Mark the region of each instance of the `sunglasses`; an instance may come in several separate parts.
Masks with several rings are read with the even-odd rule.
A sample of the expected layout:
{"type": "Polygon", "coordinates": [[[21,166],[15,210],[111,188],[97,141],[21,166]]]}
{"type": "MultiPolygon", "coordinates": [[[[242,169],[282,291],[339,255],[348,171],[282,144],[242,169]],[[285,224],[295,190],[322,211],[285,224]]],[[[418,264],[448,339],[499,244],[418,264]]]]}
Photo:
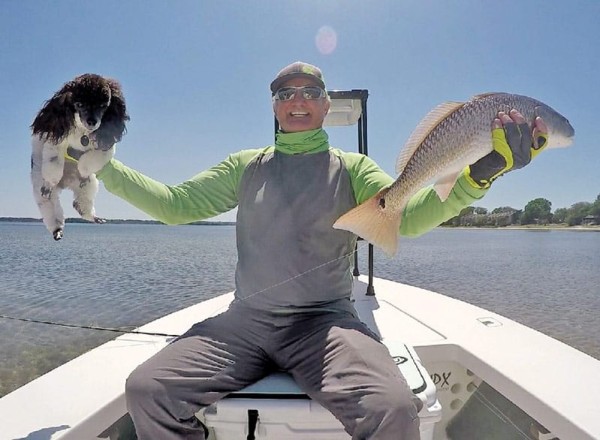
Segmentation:
{"type": "Polygon", "coordinates": [[[325,90],[317,86],[306,86],[302,87],[285,87],[278,90],[274,93],[273,98],[280,101],[287,101],[291,100],[295,97],[297,92],[301,92],[302,99],[311,100],[315,100],[323,98],[326,96],[325,90]]]}

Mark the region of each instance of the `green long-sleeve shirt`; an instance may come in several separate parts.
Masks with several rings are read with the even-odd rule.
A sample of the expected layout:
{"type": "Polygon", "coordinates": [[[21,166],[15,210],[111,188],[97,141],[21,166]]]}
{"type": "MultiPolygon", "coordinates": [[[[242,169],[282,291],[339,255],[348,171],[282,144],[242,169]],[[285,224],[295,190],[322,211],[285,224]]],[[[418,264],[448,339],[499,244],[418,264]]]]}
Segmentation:
{"type": "MultiPolygon", "coordinates": [[[[96,175],[104,184],[107,190],[129,202],[152,217],[166,224],[184,224],[209,218],[228,211],[236,207],[238,203],[238,185],[248,164],[260,154],[275,151],[287,154],[310,154],[331,148],[326,140],[315,146],[298,146],[281,140],[276,145],[258,149],[248,149],[229,155],[226,159],[209,169],[177,185],[166,185],[148,177],[114,159],[96,175]]],[[[423,188],[411,198],[404,211],[400,230],[400,234],[406,236],[419,236],[458,214],[463,209],[484,196],[487,190],[475,188],[467,182],[465,176],[461,174],[447,200],[441,203],[432,187],[423,188]]],[[[333,153],[341,158],[349,172],[356,201],[359,205],[395,180],[386,173],[371,159],[361,154],[332,149],[333,153]]]]}
{"type": "MultiPolygon", "coordinates": [[[[238,207],[236,233],[238,260],[236,271],[236,303],[249,308],[285,314],[318,309],[350,311],[352,306],[349,300],[352,288],[351,257],[355,249],[356,237],[350,232],[334,229],[332,224],[343,214],[391,184],[394,180],[368,157],[331,148],[325,131],[321,129],[298,133],[279,133],[274,146],[238,152],[211,168],[178,185],[166,185],[149,178],[113,159],[98,175],[109,191],[123,198],[158,220],[170,224],[181,224],[205,219],[238,207]]],[[[432,188],[423,189],[411,198],[404,212],[401,230],[402,235],[419,235],[433,228],[482,196],[486,192],[472,187],[461,177],[446,201],[442,203],[432,188]]]]}

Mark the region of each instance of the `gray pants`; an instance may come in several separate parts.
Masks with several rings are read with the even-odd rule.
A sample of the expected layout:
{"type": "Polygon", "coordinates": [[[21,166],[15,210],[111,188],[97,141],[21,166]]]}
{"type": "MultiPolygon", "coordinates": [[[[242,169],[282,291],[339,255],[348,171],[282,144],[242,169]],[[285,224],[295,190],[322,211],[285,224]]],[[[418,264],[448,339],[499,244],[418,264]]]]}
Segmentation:
{"type": "Polygon", "coordinates": [[[158,439],[162,440],[203,439],[203,430],[194,415],[198,410],[215,402],[230,392],[238,390],[279,369],[289,372],[305,392],[339,419],[353,439],[395,439],[410,440],[419,439],[419,411],[423,404],[411,391],[385,347],[369,329],[352,314],[343,312],[304,313],[279,316],[234,305],[222,314],[196,324],[186,333],[137,368],[127,380],[126,391],[127,405],[140,440],[158,439]]]}

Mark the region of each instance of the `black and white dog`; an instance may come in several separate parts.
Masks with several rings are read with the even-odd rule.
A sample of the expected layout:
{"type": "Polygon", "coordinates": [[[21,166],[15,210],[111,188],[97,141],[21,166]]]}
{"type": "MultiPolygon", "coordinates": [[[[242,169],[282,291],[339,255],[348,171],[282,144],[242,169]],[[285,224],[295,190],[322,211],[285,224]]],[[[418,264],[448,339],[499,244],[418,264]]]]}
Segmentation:
{"type": "Polygon", "coordinates": [[[62,189],[69,188],[74,192],[73,208],[86,220],[97,223],[106,222],[95,215],[94,200],[98,190],[98,182],[95,175],[89,170],[98,170],[97,164],[107,162],[107,156],[114,154],[113,146],[120,141],[126,130],[126,123],[129,119],[120,84],[115,80],[94,74],[83,74],[66,83],[52,98],[46,101],[31,125],[32,137],[31,177],[34,195],[45,225],[57,241],[63,237],[64,223],[64,214],[58,198],[62,189]],[[82,154],[93,149],[91,154],[82,154]]]}

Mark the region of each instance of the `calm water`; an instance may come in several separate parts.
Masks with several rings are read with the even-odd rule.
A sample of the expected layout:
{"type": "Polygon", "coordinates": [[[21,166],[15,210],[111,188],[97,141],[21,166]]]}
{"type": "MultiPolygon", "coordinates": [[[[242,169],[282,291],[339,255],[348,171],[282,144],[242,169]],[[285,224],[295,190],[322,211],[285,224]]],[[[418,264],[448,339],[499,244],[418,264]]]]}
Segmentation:
{"type": "MultiPolygon", "coordinates": [[[[89,225],[67,224],[65,239],[55,244],[41,224],[0,223],[0,315],[105,327],[138,326],[163,315],[232,289],[235,260],[234,226],[89,225]]],[[[600,232],[437,229],[417,239],[401,239],[399,255],[390,259],[376,252],[375,275],[440,292],[485,308],[537,329],[600,359],[600,232]]],[[[0,396],[90,348],[115,337],[116,333],[59,327],[0,318],[0,396]]],[[[361,255],[363,273],[366,265],[361,255]]]]}

